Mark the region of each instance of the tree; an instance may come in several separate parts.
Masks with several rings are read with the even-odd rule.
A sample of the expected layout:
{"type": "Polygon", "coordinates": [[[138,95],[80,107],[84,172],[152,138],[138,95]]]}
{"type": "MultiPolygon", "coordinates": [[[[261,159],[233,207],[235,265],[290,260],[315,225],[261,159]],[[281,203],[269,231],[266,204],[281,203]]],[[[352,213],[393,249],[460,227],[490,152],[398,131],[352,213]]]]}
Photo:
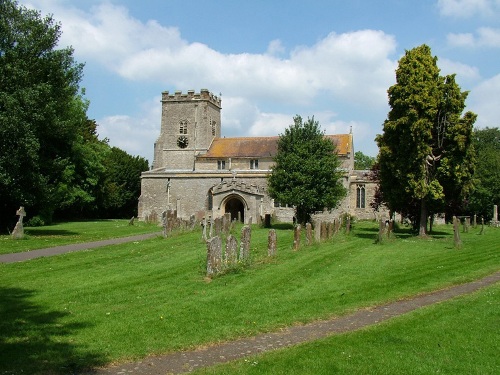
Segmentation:
{"type": "Polygon", "coordinates": [[[440,76],[436,57],[432,57],[430,47],[423,45],[406,52],[400,60],[396,75],[396,84],[388,89],[390,110],[383,126],[383,134],[376,137],[379,148],[378,162],[379,166],[380,188],[385,201],[392,212],[399,212],[409,217],[418,228],[420,235],[426,235],[428,215],[439,212],[456,212],[462,205],[464,199],[471,190],[474,165],[474,149],[472,145],[472,131],[476,116],[471,111],[462,115],[468,93],[460,90],[454,75],[440,76]]]}
{"type": "Polygon", "coordinates": [[[469,212],[483,217],[487,220],[491,220],[493,215],[493,205],[500,205],[500,128],[488,128],[482,129],[475,129],[473,136],[473,140],[477,155],[477,160],[475,173],[474,177],[476,185],[469,199],[469,212]]]}
{"type": "Polygon", "coordinates": [[[55,208],[71,205],[79,199],[87,201],[92,199],[85,185],[89,182],[88,169],[82,167],[89,162],[88,144],[83,136],[88,123],[86,112],[88,104],[84,99],[79,87],[84,65],[74,62],[72,48],[55,49],[61,34],[60,27],[50,16],[42,17],[39,12],[20,6],[14,0],[0,0],[0,194],[2,198],[0,210],[0,230],[5,230],[15,220],[14,211],[21,205],[27,206],[29,215],[38,214],[50,222],[55,208]]]}
{"type": "Polygon", "coordinates": [[[333,142],[328,138],[324,134],[320,129],[319,123],[312,118],[303,123],[301,116],[295,116],[293,125],[286,129],[284,134],[280,135],[278,143],[278,150],[274,160],[275,164],[268,182],[270,196],[283,204],[287,204],[295,207],[298,222],[305,223],[309,220],[312,213],[319,210],[335,208],[346,193],[345,189],[340,181],[342,174],[339,169],[340,165],[333,142]]]}
{"type": "Polygon", "coordinates": [[[354,169],[357,170],[370,170],[376,162],[376,158],[364,154],[364,153],[360,151],[356,151],[355,153],[354,160],[354,169]]]}

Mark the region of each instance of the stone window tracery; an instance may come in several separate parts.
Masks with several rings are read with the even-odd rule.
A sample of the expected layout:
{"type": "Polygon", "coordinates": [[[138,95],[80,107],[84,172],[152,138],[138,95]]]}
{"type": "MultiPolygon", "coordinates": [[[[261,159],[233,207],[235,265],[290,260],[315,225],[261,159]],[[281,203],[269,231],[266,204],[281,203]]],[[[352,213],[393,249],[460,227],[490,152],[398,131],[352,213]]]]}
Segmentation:
{"type": "Polygon", "coordinates": [[[366,204],[366,196],[365,185],[357,185],[356,190],[356,208],[365,208],[366,204]]]}

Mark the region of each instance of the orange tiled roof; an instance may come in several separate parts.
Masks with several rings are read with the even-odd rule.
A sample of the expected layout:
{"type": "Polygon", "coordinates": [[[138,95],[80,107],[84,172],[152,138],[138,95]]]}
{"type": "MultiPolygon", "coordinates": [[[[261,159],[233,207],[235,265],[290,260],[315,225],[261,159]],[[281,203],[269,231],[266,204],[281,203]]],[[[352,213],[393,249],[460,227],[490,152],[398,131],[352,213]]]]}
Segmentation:
{"type": "MultiPolygon", "coordinates": [[[[219,138],[215,138],[207,153],[198,157],[205,158],[257,158],[274,157],[277,151],[278,135],[271,137],[247,137],[219,138]]],[[[339,155],[345,155],[352,152],[352,134],[339,134],[337,135],[325,135],[336,145],[339,155]]]]}

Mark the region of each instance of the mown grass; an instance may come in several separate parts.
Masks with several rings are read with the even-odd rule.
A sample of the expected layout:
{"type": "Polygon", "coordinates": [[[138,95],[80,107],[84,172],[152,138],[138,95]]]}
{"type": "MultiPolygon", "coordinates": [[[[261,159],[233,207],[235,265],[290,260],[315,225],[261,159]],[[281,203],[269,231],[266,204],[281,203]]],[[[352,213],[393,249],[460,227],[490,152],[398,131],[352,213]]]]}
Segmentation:
{"type": "Polygon", "coordinates": [[[133,225],[129,225],[129,220],[100,220],[96,221],[71,222],[57,223],[49,226],[37,227],[25,227],[25,239],[14,240],[8,235],[0,235],[0,254],[13,253],[50,247],[75,243],[88,242],[128,236],[158,231],[161,229],[155,224],[148,224],[136,221],[133,225]]]}
{"type": "Polygon", "coordinates": [[[195,374],[301,374],[371,374],[375,375],[398,374],[474,374],[481,375],[500,373],[500,360],[498,356],[498,344],[500,340],[500,285],[497,284],[470,295],[461,297],[416,311],[375,326],[356,332],[339,335],[267,354],[250,357],[230,363],[196,371],[195,374]]]}
{"type": "Polygon", "coordinates": [[[111,362],[137,358],[229,340],[293,324],[342,315],[354,310],[473,280],[496,271],[500,268],[498,247],[500,231],[492,229],[480,236],[477,229],[462,235],[463,245],[459,251],[453,248],[451,227],[438,227],[436,236],[425,240],[412,237],[405,232],[381,245],[374,243],[377,234],[376,223],[356,223],[350,236],[338,235],[333,241],[319,245],[304,246],[298,251],[292,251],[292,232],[290,228],[279,228],[277,257],[267,258],[267,230],[252,227],[252,262],[249,268],[238,268],[213,280],[205,279],[206,248],[199,231],[145,241],[11,264],[0,265],[0,338],[0,373],[21,369],[25,373],[66,373],[70,370],[101,365],[111,362]]]}

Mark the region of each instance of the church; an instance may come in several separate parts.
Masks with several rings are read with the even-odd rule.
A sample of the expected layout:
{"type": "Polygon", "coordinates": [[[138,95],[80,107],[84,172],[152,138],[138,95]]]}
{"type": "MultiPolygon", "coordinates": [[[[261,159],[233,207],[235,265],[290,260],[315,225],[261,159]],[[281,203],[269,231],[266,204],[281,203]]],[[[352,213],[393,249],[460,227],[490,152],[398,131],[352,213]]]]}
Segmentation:
{"type": "MultiPolygon", "coordinates": [[[[184,93],[177,91],[172,94],[167,91],[162,93],[162,109],[160,134],[154,146],[154,159],[151,170],[141,173],[141,194],[138,207],[138,217],[142,220],[158,219],[165,210],[176,210],[178,218],[188,220],[194,216],[197,221],[207,217],[218,218],[230,212],[231,218],[247,223],[258,223],[268,213],[277,221],[287,222],[293,220],[293,209],[276,203],[267,193],[267,176],[272,172],[273,158],[277,151],[278,136],[262,137],[221,137],[221,98],[202,88],[198,94],[193,89],[184,93]]],[[[368,171],[354,171],[354,156],[353,133],[327,135],[336,146],[343,173],[343,183],[349,193],[335,210],[322,212],[316,215],[336,217],[345,213],[360,219],[374,219],[376,214],[370,206],[376,186],[368,177],[368,171]]]]}

